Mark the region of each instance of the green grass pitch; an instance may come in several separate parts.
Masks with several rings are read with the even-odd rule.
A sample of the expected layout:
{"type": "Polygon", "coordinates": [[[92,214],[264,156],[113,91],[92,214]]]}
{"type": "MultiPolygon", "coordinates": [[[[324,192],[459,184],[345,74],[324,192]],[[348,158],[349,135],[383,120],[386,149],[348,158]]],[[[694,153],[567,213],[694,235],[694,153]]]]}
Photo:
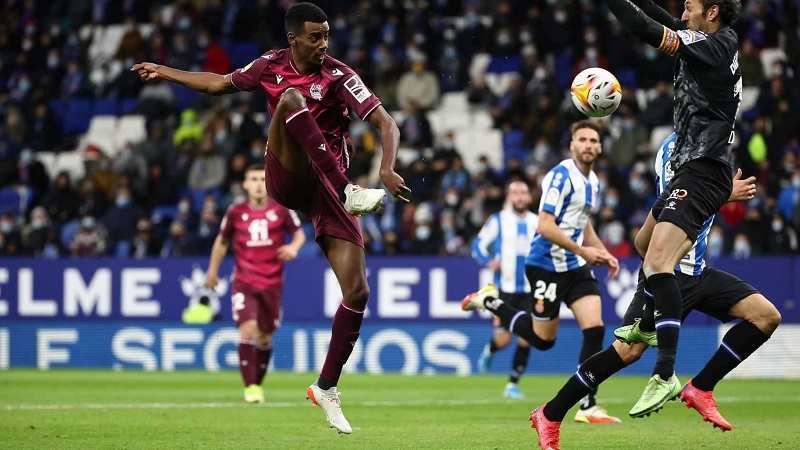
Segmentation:
{"type": "MultiPolygon", "coordinates": [[[[504,376],[456,377],[452,376],[344,375],[340,383],[343,408],[354,429],[353,435],[339,435],[327,426],[323,412],[305,401],[305,388],[314,378],[313,374],[270,373],[265,383],[266,405],[245,405],[241,400],[242,390],[237,373],[174,372],[164,373],[61,370],[43,372],[29,370],[0,371],[0,449],[226,449],[516,449],[535,448],[535,432],[529,428],[528,415],[532,409],[550,398],[567,378],[534,376],[523,378],[521,386],[529,399],[515,402],[501,398],[504,376]]],[[[614,377],[601,387],[600,402],[613,414],[623,418],[623,424],[587,425],[572,423],[572,411],[562,427],[562,449],[800,449],[800,381],[742,380],[722,381],[715,393],[724,416],[735,426],[732,432],[723,433],[702,422],[698,414],[678,402],[671,402],[660,413],[644,419],[629,419],[626,414],[646,384],[644,377],[614,377]]]]}

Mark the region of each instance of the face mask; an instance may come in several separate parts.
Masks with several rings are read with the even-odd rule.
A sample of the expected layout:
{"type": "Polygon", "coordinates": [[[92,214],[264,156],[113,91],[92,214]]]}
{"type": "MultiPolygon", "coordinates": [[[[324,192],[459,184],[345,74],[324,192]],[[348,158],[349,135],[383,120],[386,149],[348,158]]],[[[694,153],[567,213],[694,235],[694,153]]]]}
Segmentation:
{"type": "Polygon", "coordinates": [[[444,199],[446,204],[449,206],[454,206],[458,204],[459,196],[456,194],[451,194],[446,194],[444,199]]]}
{"type": "Polygon", "coordinates": [[[116,204],[118,207],[122,207],[126,206],[131,203],[130,202],[130,198],[125,196],[121,196],[116,199],[116,204]]]}
{"type": "Polygon", "coordinates": [[[562,24],[566,22],[568,17],[566,12],[564,11],[557,11],[554,15],[554,20],[558,23],[562,24]]]}
{"type": "Polygon", "coordinates": [[[797,188],[800,187],[800,176],[796,176],[792,178],[792,185],[797,188]]]}
{"type": "Polygon", "coordinates": [[[532,40],[532,36],[530,32],[526,30],[520,33],[519,38],[520,42],[521,42],[526,44],[531,42],[532,40]]]}
{"type": "Polygon", "coordinates": [[[60,62],[60,61],[58,56],[49,56],[47,60],[47,67],[51,69],[57,68],[60,62]]]}
{"type": "Polygon", "coordinates": [[[443,37],[445,40],[450,41],[455,40],[456,36],[456,32],[452,29],[447,28],[443,33],[443,37]]]}
{"type": "Polygon", "coordinates": [[[718,234],[713,234],[709,236],[708,241],[709,251],[714,254],[720,254],[722,249],[723,243],[723,236],[718,234]]]}
{"type": "Polygon", "coordinates": [[[417,239],[423,241],[429,239],[431,235],[431,228],[427,226],[419,226],[421,227],[417,227],[415,231],[415,235],[417,239]]]}
{"type": "Polygon", "coordinates": [[[645,52],[645,56],[647,60],[652,61],[656,59],[658,55],[657,50],[648,48],[645,52]]]}
{"type": "Polygon", "coordinates": [[[31,222],[33,229],[38,230],[44,228],[47,224],[46,220],[40,219],[36,219],[31,222]]]}
{"type": "Polygon", "coordinates": [[[225,140],[228,134],[226,130],[220,130],[215,132],[214,139],[216,143],[219,143],[225,140]]]}
{"type": "Polygon", "coordinates": [[[20,157],[20,161],[24,164],[29,164],[33,159],[33,153],[30,149],[26,149],[21,152],[20,157]]]}
{"type": "Polygon", "coordinates": [[[743,240],[735,241],[734,248],[734,252],[737,256],[744,257],[748,257],[750,253],[750,247],[749,243],[743,240]]]}
{"type": "Polygon", "coordinates": [[[790,173],[793,172],[794,168],[795,165],[792,163],[784,163],[783,167],[785,171],[790,173]]]}
{"type": "Polygon", "coordinates": [[[233,202],[236,203],[244,202],[248,198],[244,195],[240,195],[242,194],[234,196],[233,202]]]}
{"type": "Polygon", "coordinates": [[[33,42],[29,39],[25,39],[22,44],[22,47],[23,51],[29,51],[33,46],[33,42]]]}
{"type": "Polygon", "coordinates": [[[635,179],[631,179],[629,184],[632,191],[636,192],[640,192],[644,189],[645,185],[645,181],[643,179],[639,178],[633,178],[635,179]]]}
{"type": "Polygon", "coordinates": [[[605,205],[613,209],[617,207],[619,203],[619,199],[618,198],[614,196],[609,196],[611,197],[606,197],[605,201],[605,205]]]}
{"type": "Polygon", "coordinates": [[[547,70],[544,68],[537,68],[534,73],[534,78],[539,81],[544,80],[547,76],[547,70]]]}
{"type": "Polygon", "coordinates": [[[773,232],[777,232],[776,233],[781,231],[783,227],[783,223],[780,221],[773,221],[772,224],[772,228],[773,232]]]}
{"type": "Polygon", "coordinates": [[[586,34],[584,37],[585,42],[588,44],[594,44],[597,40],[597,36],[594,34],[586,34]]]}
{"type": "Polygon", "coordinates": [[[183,203],[179,203],[178,207],[178,211],[184,213],[189,212],[190,210],[190,204],[186,202],[181,202],[183,203]]]}
{"type": "Polygon", "coordinates": [[[12,224],[8,222],[2,222],[4,223],[0,223],[0,232],[1,232],[5,234],[10,233],[13,229],[13,224],[12,224]]]}

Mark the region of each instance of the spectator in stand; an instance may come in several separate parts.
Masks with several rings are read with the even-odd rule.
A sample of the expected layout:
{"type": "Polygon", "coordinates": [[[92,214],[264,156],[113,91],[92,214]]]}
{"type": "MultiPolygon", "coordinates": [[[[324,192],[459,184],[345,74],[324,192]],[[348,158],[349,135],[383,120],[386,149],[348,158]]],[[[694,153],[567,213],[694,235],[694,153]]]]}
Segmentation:
{"type": "Polygon", "coordinates": [[[409,99],[404,108],[404,118],[399,127],[400,131],[401,146],[410,147],[417,150],[429,148],[433,145],[433,138],[430,124],[425,114],[414,99],[409,99]]]}
{"type": "Polygon", "coordinates": [[[185,225],[181,222],[176,220],[171,223],[169,230],[169,235],[162,247],[160,254],[162,258],[190,256],[199,254],[196,248],[194,239],[187,230],[185,225]]]}
{"type": "Polygon", "coordinates": [[[42,255],[47,244],[47,240],[50,229],[50,220],[44,207],[39,206],[32,210],[30,216],[30,224],[22,230],[22,237],[25,253],[37,257],[42,255]]]}
{"type": "Polygon", "coordinates": [[[54,187],[47,197],[44,203],[50,218],[60,224],[66,223],[77,217],[79,205],[79,197],[72,186],[70,176],[68,172],[62,170],[58,175],[55,181],[54,187]]]}
{"type": "Polygon", "coordinates": [[[99,257],[105,255],[108,245],[106,231],[102,226],[96,223],[94,217],[90,216],[86,216],[81,219],[80,225],[73,237],[70,248],[71,256],[82,257],[99,257]]]}
{"type": "Polygon", "coordinates": [[[163,244],[153,227],[150,219],[146,217],[142,217],[137,222],[136,233],[131,242],[131,258],[140,259],[150,257],[155,257],[159,256],[163,244]]]}
{"type": "Polygon", "coordinates": [[[438,104],[440,93],[440,88],[437,75],[427,69],[427,61],[424,57],[420,57],[411,61],[410,66],[410,71],[406,72],[400,77],[397,88],[397,100],[400,107],[405,109],[410,101],[414,100],[422,111],[430,110],[438,104]]]}
{"type": "Polygon", "coordinates": [[[211,132],[206,132],[200,147],[200,153],[194,160],[189,171],[188,180],[188,185],[190,189],[201,191],[206,191],[220,188],[225,181],[226,173],[226,162],[224,157],[220,155],[215,145],[214,138],[211,132]]]}
{"type": "Polygon", "coordinates": [[[137,220],[142,216],[143,212],[141,208],[133,202],[131,191],[125,187],[119,187],[116,192],[115,204],[108,209],[103,219],[103,223],[108,232],[109,242],[111,246],[116,246],[118,242],[125,241],[130,241],[136,233],[136,228],[137,220]]]}

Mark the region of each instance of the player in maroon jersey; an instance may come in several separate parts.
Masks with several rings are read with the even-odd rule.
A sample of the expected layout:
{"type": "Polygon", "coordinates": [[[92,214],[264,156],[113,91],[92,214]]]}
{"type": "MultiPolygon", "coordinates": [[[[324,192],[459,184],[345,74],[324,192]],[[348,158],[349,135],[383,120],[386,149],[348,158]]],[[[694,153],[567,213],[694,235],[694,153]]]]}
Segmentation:
{"type": "Polygon", "coordinates": [[[131,68],[143,81],[168,80],[211,95],[228,94],[261,86],[266,93],[272,119],[265,161],[267,189],[271,197],[284,206],[307,213],[315,228],[316,238],[337,277],[343,293],[343,300],[333,319],[330,347],[319,378],[307,390],[307,396],[324,411],[331,426],[344,433],[353,431],[342,413],[336,384],[358,338],[365,307],[369,297],[362,234],[354,214],[376,211],[382,204],[384,190],[364,189],[350,183],[344,174],[353,151],[348,135],[349,111],[354,112],[381,131],[383,155],[379,174],[389,193],[403,202],[410,190],[394,168],[399,139],[399,129],[379,101],[352,69],[326,54],[330,32],[326,14],[312,3],[294,4],[286,13],[285,20],[289,48],[266,53],[248,65],[227,75],[187,72],[151,63],[136,64],[131,68]]]}
{"type": "Polygon", "coordinates": [[[297,215],[267,196],[264,165],[252,165],[246,170],[243,185],[249,200],[229,206],[211,252],[206,286],[213,289],[218,284],[218,271],[220,264],[232,244],[235,263],[231,298],[233,318],[240,330],[240,340],[238,347],[241,374],[245,387],[244,394],[247,403],[264,403],[264,396],[261,384],[266,373],[272,349],[272,333],[280,327],[281,303],[284,263],[295,258],[306,239],[297,215]],[[292,241],[286,245],[286,234],[292,235],[292,241]]]}

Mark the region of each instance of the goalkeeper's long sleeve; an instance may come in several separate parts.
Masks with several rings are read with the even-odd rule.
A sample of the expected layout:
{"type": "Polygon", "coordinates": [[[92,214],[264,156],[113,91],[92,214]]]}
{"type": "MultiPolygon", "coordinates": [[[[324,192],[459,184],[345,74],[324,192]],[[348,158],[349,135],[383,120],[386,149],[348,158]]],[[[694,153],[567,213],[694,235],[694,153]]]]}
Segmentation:
{"type": "Polygon", "coordinates": [[[648,44],[657,48],[661,47],[665,34],[665,26],[652,19],[637,6],[629,0],[606,0],[608,7],[627,31],[643,40],[648,44]]]}
{"type": "Polygon", "coordinates": [[[686,28],[684,23],[679,19],[674,17],[668,12],[659,6],[652,0],[631,0],[637,6],[649,17],[653,19],[657,22],[675,31],[686,28]]]}

